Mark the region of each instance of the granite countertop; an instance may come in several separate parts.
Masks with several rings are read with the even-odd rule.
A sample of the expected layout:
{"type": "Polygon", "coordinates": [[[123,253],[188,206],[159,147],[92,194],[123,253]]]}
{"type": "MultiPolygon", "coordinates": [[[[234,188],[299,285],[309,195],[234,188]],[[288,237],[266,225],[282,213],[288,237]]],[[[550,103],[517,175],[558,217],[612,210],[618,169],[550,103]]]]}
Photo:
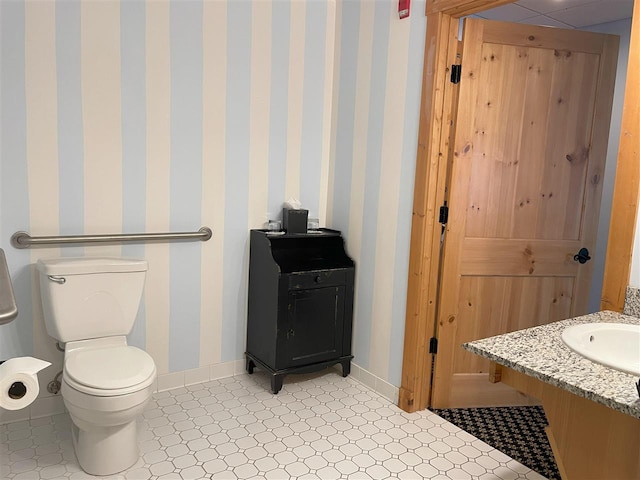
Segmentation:
{"type": "Polygon", "coordinates": [[[603,311],[595,313],[466,343],[462,346],[467,350],[490,360],[578,395],[640,419],[640,401],[635,383],[638,379],[632,375],[612,369],[586,359],[566,346],[561,338],[561,333],[566,327],[583,323],[617,323],[640,324],[640,318],[609,311],[603,311]]]}

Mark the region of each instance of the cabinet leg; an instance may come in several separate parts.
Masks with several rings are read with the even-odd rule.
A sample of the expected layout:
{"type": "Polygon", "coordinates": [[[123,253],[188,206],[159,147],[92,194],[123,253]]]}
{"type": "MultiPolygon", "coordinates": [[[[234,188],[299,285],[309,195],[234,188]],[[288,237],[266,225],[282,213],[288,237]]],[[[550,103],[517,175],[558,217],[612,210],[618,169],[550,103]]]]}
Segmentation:
{"type": "Polygon", "coordinates": [[[246,370],[249,374],[253,374],[254,369],[255,365],[252,359],[247,358],[246,361],[246,370]]]}
{"type": "Polygon", "coordinates": [[[347,377],[350,373],[351,360],[341,361],[342,369],[342,375],[343,377],[347,377]]]}
{"type": "Polygon", "coordinates": [[[273,394],[277,394],[281,389],[283,385],[283,376],[281,375],[272,375],[271,380],[271,389],[273,394]]]}

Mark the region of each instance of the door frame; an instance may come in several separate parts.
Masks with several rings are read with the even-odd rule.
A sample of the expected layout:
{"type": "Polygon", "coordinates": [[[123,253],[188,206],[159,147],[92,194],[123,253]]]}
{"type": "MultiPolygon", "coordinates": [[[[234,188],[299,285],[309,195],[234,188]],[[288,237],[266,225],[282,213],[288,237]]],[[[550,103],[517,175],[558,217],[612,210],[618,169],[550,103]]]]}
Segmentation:
{"type": "MultiPolygon", "coordinates": [[[[455,114],[455,100],[458,88],[448,80],[450,66],[457,63],[459,18],[510,3],[516,0],[426,0],[427,29],[425,43],[418,146],[417,151],[408,280],[402,374],[398,406],[408,412],[425,409],[430,403],[433,357],[429,352],[430,337],[435,330],[440,262],[441,225],[438,221],[439,207],[443,204],[447,182],[449,149],[452,122],[455,114]]],[[[626,288],[629,281],[640,186],[640,163],[637,158],[640,147],[640,94],[630,86],[640,83],[640,0],[636,0],[634,6],[620,144],[618,155],[601,302],[601,308],[622,312],[626,288]]]]}

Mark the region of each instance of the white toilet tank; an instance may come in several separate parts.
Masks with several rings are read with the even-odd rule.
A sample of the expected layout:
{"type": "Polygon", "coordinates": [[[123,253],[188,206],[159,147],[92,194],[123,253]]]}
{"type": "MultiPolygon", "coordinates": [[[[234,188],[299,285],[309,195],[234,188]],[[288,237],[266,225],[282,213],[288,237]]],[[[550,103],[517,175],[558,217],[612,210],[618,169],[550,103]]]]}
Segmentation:
{"type": "Polygon", "coordinates": [[[48,334],[61,342],[65,342],[120,335],[127,335],[133,327],[141,299],[148,263],[144,260],[112,258],[82,257],[80,258],[55,258],[38,260],[37,268],[40,273],[41,296],[45,323],[48,334]]]}

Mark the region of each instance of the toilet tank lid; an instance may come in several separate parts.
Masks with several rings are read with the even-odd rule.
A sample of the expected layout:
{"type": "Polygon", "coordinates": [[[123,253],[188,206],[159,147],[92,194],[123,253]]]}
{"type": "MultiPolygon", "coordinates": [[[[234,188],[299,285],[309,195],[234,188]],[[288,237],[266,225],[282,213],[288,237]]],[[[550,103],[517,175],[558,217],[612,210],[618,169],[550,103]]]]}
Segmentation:
{"type": "Polygon", "coordinates": [[[148,270],[148,264],[146,260],[134,259],[115,257],[66,257],[62,258],[39,259],[37,263],[37,267],[39,271],[46,275],[64,275],[106,273],[135,272],[139,272],[148,270]]]}

